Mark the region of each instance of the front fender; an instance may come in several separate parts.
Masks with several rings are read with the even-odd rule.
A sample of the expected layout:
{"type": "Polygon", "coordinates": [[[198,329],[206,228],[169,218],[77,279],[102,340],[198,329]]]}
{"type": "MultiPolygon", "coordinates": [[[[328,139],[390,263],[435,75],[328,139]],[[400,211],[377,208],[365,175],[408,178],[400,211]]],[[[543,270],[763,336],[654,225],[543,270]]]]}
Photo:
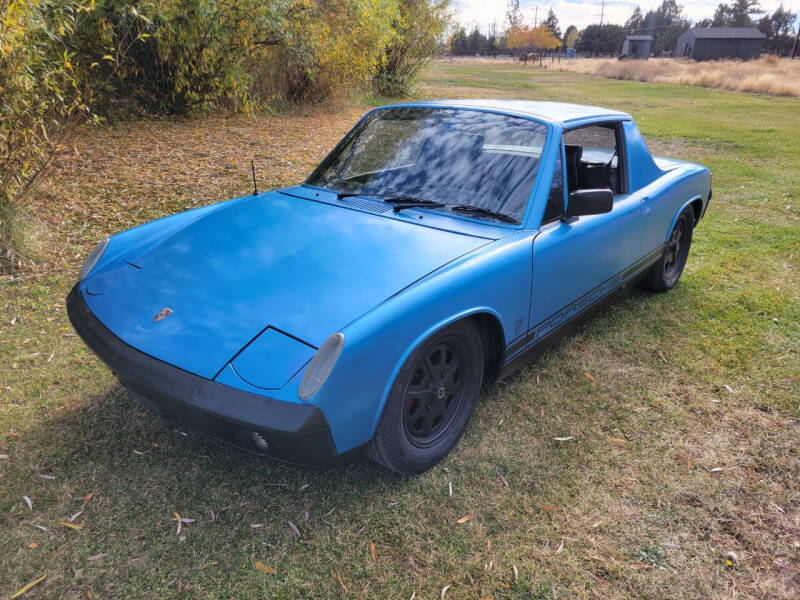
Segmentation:
{"type": "MultiPolygon", "coordinates": [[[[419,344],[435,332],[458,320],[477,314],[489,314],[501,324],[504,339],[509,340],[527,329],[530,300],[530,286],[532,270],[532,241],[534,233],[522,231],[496,241],[430,275],[394,296],[348,325],[343,330],[345,341],[342,353],[329,378],[311,401],[323,410],[338,452],[343,452],[366,443],[373,435],[393,382],[403,363],[419,344]]],[[[294,378],[302,378],[304,370],[294,378]]]]}
{"type": "Polygon", "coordinates": [[[109,239],[109,244],[102,257],[91,271],[98,272],[104,267],[126,256],[137,249],[167,238],[169,234],[222,207],[228,202],[235,202],[244,198],[239,198],[187,210],[139,225],[132,228],[113,235],[109,239]]]}

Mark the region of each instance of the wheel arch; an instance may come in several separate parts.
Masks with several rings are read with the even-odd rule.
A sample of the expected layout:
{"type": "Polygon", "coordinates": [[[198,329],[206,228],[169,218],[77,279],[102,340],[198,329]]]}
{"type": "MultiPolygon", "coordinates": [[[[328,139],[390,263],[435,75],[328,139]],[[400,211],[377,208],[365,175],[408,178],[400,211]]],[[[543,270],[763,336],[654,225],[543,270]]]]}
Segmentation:
{"type": "Polygon", "coordinates": [[[703,210],[703,201],[701,196],[694,196],[689,200],[682,204],[675,213],[666,232],[665,239],[664,238],[665,244],[669,239],[669,237],[679,217],[687,207],[691,207],[694,217],[694,226],[696,226],[702,216],[703,210]]]}
{"type": "Polygon", "coordinates": [[[499,372],[499,366],[503,356],[505,345],[505,337],[500,316],[495,310],[489,307],[484,306],[466,309],[448,316],[427,328],[409,345],[396,362],[391,374],[383,391],[380,404],[377,408],[372,426],[374,432],[398,374],[403,365],[415,350],[429,338],[445,328],[465,320],[473,321],[481,337],[482,344],[487,343],[489,350],[484,346],[484,381],[493,379],[499,372]]]}
{"type": "Polygon", "coordinates": [[[481,312],[467,317],[473,320],[480,334],[484,358],[484,382],[492,382],[496,380],[500,370],[500,366],[504,357],[505,347],[505,337],[501,323],[495,315],[487,312],[481,312]]]}

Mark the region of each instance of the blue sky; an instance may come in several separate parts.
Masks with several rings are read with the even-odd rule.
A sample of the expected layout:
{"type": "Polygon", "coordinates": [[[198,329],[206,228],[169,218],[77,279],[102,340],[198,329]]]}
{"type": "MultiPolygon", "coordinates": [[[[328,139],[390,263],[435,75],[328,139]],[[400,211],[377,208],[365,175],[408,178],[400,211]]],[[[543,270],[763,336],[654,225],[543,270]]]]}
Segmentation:
{"type": "MultiPolygon", "coordinates": [[[[598,0],[560,0],[552,2],[536,2],[532,0],[521,0],[520,5],[527,24],[533,25],[537,4],[540,21],[546,15],[551,6],[557,15],[562,31],[571,23],[581,28],[589,24],[599,22],[602,2],[598,0]]],[[[485,32],[494,20],[501,28],[505,17],[507,0],[453,0],[452,8],[456,21],[468,27],[476,24],[485,32]]],[[[638,4],[644,12],[659,5],[661,0],[644,0],[640,2],[624,0],[606,0],[604,11],[604,22],[623,24],[638,4]]],[[[720,0],[695,0],[683,2],[684,14],[694,21],[712,16],[720,0]]],[[[763,10],[772,12],[781,4],[781,0],[761,0],[760,4],[763,10]]],[[[782,3],[787,10],[800,13],[800,0],[786,0],[782,3]]]]}

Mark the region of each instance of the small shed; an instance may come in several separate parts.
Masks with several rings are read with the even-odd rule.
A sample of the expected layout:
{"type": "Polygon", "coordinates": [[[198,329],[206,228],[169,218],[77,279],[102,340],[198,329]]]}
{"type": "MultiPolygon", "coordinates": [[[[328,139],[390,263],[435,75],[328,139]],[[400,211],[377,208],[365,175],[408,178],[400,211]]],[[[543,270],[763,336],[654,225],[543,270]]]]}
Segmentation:
{"type": "Polygon", "coordinates": [[[625,58],[642,59],[648,59],[650,55],[651,49],[654,39],[651,35],[627,35],[623,43],[622,51],[620,56],[625,58]]]}
{"type": "Polygon", "coordinates": [[[691,28],[684,32],[677,40],[675,56],[692,58],[699,61],[726,58],[737,58],[745,60],[759,57],[762,50],[765,35],[754,27],[743,27],[739,28],[727,27],[713,27],[711,28],[691,28]]]}

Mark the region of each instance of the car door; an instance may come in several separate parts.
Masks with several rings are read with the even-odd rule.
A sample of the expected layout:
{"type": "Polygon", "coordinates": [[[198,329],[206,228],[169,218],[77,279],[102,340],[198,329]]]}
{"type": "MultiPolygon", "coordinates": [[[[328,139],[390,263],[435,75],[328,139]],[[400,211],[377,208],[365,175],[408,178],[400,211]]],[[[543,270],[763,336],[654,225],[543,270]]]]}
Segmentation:
{"type": "MultiPolygon", "coordinates": [[[[638,227],[641,216],[641,199],[635,194],[628,194],[624,174],[624,148],[618,124],[602,126],[613,134],[614,147],[606,150],[617,152],[615,181],[610,186],[616,187],[612,212],[594,215],[563,219],[564,209],[571,188],[583,189],[580,180],[566,170],[574,167],[574,150],[572,158],[567,156],[567,148],[571,140],[568,131],[563,139],[551,187],[549,200],[539,233],[533,243],[533,280],[530,325],[526,346],[536,342],[613,290],[624,280],[626,270],[638,259],[641,252],[641,235],[638,227]]],[[[598,137],[592,132],[587,132],[587,138],[598,137]]],[[[590,176],[597,180],[597,173],[590,176]]]]}

